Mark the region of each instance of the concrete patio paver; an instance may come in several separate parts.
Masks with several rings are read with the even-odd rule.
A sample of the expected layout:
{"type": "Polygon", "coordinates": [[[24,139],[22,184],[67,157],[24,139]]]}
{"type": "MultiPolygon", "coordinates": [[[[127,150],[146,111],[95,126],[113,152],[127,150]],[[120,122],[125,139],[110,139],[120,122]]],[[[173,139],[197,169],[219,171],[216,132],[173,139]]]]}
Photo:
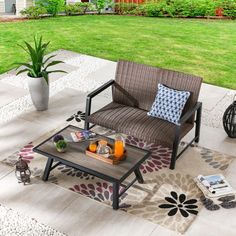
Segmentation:
{"type": "Polygon", "coordinates": [[[22,88],[16,87],[12,85],[5,83],[0,80],[0,98],[1,96],[0,103],[0,107],[2,107],[13,102],[18,99],[24,96],[28,93],[28,91],[22,88]]]}
{"type": "Polygon", "coordinates": [[[47,224],[55,218],[65,208],[70,205],[73,200],[77,198],[76,194],[74,194],[69,191],[65,191],[64,189],[52,184],[45,183],[40,180],[35,178],[32,180],[32,184],[28,185],[18,184],[15,177],[15,173],[11,172],[0,180],[0,190],[1,188],[0,200],[1,204],[5,205],[9,207],[25,214],[33,218],[37,219],[41,222],[47,224]]]}
{"type": "Polygon", "coordinates": [[[96,235],[103,236],[111,235],[116,236],[128,236],[134,233],[136,236],[140,236],[149,235],[153,232],[156,227],[154,223],[147,221],[137,217],[132,217],[124,212],[120,211],[115,211],[108,206],[101,203],[96,203],[92,200],[82,196],[80,196],[74,200],[71,204],[56,216],[50,223],[53,227],[58,229],[61,231],[66,231],[69,235],[74,236],[81,235],[92,236],[96,235]]]}

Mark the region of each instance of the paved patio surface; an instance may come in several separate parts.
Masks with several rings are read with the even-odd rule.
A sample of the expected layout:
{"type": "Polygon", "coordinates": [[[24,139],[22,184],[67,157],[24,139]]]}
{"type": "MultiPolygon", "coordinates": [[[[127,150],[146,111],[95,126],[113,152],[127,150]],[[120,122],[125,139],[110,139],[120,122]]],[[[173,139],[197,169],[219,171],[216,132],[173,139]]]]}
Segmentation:
{"type": "MultiPolygon", "coordinates": [[[[0,160],[14,152],[28,142],[57,127],[64,126],[68,117],[79,110],[84,110],[86,94],[107,81],[114,78],[115,74],[116,63],[106,60],[59,49],[56,58],[65,62],[59,68],[68,72],[67,74],[53,74],[50,81],[50,103],[48,111],[40,112],[35,111],[32,105],[29,94],[25,74],[16,76],[14,69],[0,76],[0,160]]],[[[26,188],[16,183],[12,169],[0,164],[0,202],[8,206],[34,217],[42,222],[71,235],[128,235],[132,234],[139,235],[176,235],[176,233],[169,231],[143,219],[128,215],[120,211],[116,212],[99,203],[70,192],[57,186],[39,181],[34,185],[26,188]],[[98,220],[102,215],[106,221],[98,220]],[[58,204],[52,206],[56,199],[58,204]]],[[[199,100],[203,102],[203,109],[202,132],[200,145],[215,150],[236,156],[236,140],[229,139],[222,128],[222,115],[227,106],[232,102],[235,91],[210,85],[203,84],[199,100]]],[[[236,235],[236,220],[236,210],[232,209],[227,215],[221,215],[220,211],[213,214],[206,210],[201,210],[200,215],[185,235],[199,235],[203,234],[212,235],[236,235]]],[[[111,91],[109,90],[100,95],[94,104],[97,109],[110,101],[111,91]]],[[[228,172],[227,178],[236,189],[236,164],[234,163],[228,172]]]]}

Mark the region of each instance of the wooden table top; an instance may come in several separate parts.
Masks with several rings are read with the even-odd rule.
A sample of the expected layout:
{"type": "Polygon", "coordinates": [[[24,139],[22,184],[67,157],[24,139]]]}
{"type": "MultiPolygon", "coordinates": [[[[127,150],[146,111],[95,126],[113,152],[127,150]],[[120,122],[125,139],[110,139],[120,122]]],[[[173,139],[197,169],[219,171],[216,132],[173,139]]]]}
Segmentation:
{"type": "MultiPolygon", "coordinates": [[[[54,135],[36,147],[35,147],[34,151],[42,154],[48,157],[52,157],[56,159],[63,160],[77,165],[80,167],[84,167],[89,170],[93,172],[99,173],[117,180],[120,180],[127,175],[136,168],[144,161],[148,158],[150,154],[149,151],[145,150],[126,144],[126,159],[118,164],[116,165],[112,165],[93,158],[89,157],[85,155],[85,151],[88,146],[90,141],[78,142],[80,143],[69,142],[67,150],[65,153],[59,153],[56,149],[53,143],[52,138],[54,135]]],[[[81,131],[83,130],[72,125],[68,126],[58,133],[65,137],[69,137],[71,132],[81,131]]],[[[112,144],[114,140],[104,136],[98,135],[97,134],[96,139],[104,139],[108,141],[108,142],[112,144]]]]}

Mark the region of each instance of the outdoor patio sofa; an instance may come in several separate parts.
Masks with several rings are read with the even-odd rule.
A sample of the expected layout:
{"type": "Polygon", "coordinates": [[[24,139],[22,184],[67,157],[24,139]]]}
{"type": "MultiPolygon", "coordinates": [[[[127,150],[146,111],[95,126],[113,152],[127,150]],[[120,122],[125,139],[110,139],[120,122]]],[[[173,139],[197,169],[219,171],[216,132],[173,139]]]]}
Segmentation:
{"type": "Polygon", "coordinates": [[[144,65],[126,61],[119,61],[117,65],[115,80],[111,80],[92,92],[87,97],[85,119],[85,129],[90,129],[93,125],[98,125],[109,128],[118,132],[133,136],[148,142],[159,144],[172,149],[172,153],[170,169],[174,169],[177,158],[194,142],[199,142],[200,132],[202,103],[198,102],[198,98],[202,80],[202,78],[196,76],[174,71],[144,65]],[[161,119],[148,116],[147,113],[150,109],[156,97],[158,82],[176,90],[182,90],[189,91],[191,94],[185,106],[178,126],[169,122],[161,119]],[[112,102],[101,109],[91,114],[91,103],[93,98],[112,85],[112,102]],[[195,133],[194,137],[185,147],[181,152],[177,152],[181,140],[194,126],[194,122],[196,123],[195,128],[195,133]]]}

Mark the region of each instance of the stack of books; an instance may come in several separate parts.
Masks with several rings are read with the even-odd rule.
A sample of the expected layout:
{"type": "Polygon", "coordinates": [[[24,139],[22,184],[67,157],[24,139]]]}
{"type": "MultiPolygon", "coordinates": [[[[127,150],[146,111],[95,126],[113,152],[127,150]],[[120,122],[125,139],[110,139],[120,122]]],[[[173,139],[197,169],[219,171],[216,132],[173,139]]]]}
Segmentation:
{"type": "Polygon", "coordinates": [[[195,178],[194,179],[194,180],[205,196],[205,197],[212,198],[230,195],[235,194],[236,192],[230,185],[222,174],[215,174],[217,175],[212,175],[206,176],[200,175],[195,178]]]}

